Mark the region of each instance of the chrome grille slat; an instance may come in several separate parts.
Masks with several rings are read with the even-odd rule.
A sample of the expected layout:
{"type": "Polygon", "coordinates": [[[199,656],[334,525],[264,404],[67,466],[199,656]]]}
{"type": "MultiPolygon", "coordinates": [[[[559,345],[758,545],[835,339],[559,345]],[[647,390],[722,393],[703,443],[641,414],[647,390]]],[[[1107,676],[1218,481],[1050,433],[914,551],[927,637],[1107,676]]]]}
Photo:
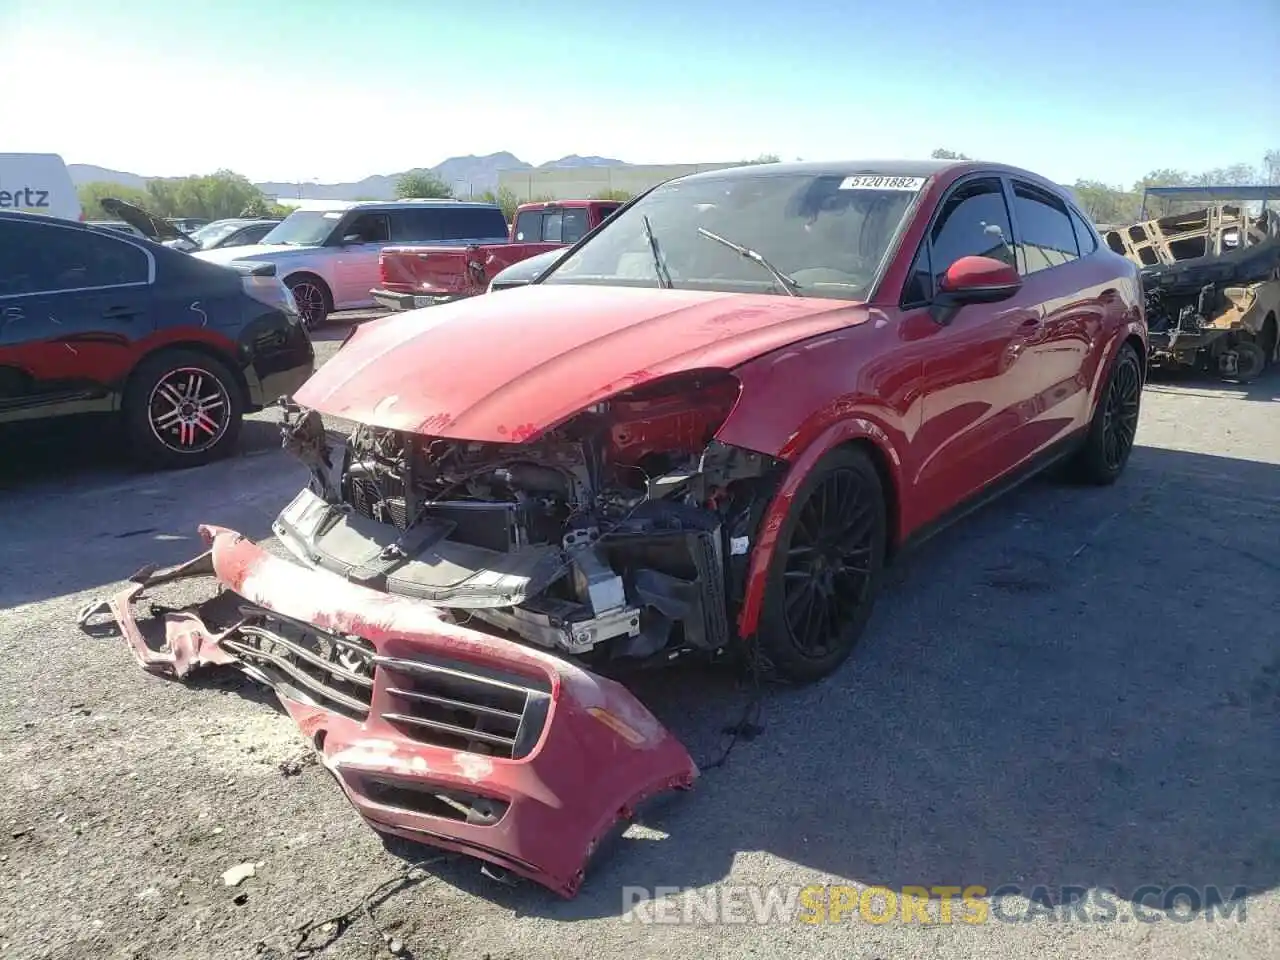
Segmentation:
{"type": "Polygon", "coordinates": [[[397,713],[384,713],[382,717],[393,722],[399,722],[442,732],[467,740],[477,740],[499,746],[514,747],[515,737],[507,737],[471,728],[463,727],[438,721],[397,713]]]}
{"type": "Polygon", "coordinates": [[[312,677],[282,656],[264,651],[226,637],[222,642],[224,646],[243,657],[266,661],[286,675],[311,691],[343,706],[350,710],[364,714],[368,712],[368,704],[333,689],[312,677]]]}
{"type": "Polygon", "coordinates": [[[373,685],[372,678],[361,676],[337,664],[320,657],[289,639],[264,628],[244,624],[240,629],[241,633],[252,636],[257,636],[285,649],[295,656],[347,682],[371,689],[373,685]]]}
{"type": "Polygon", "coordinates": [[[434,676],[446,676],[466,682],[484,684],[509,692],[527,694],[530,688],[512,683],[435,664],[388,657],[379,655],[372,658],[375,665],[397,672],[434,676]]]}
{"type": "Polygon", "coordinates": [[[540,680],[490,667],[473,666],[463,661],[406,659],[379,655],[372,658],[387,695],[387,708],[380,707],[382,717],[412,738],[439,747],[511,759],[522,759],[536,745],[546,720],[552,686],[550,679],[540,680]]]}
{"type": "Polygon", "coordinates": [[[471,703],[436,695],[392,687],[387,691],[390,695],[432,704],[451,709],[461,709],[475,711],[490,716],[499,717],[518,722],[522,714],[478,704],[471,703]]]}

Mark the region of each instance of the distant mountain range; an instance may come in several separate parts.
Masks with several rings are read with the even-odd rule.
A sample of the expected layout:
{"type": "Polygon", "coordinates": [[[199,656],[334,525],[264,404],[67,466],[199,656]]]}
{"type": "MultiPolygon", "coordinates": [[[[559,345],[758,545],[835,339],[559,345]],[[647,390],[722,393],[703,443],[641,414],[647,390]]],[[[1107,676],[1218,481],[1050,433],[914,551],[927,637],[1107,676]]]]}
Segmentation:
{"type": "MultiPolygon", "coordinates": [[[[288,182],[265,182],[256,184],[267,196],[327,200],[374,199],[381,200],[393,198],[396,181],[407,172],[430,172],[446,182],[461,196],[497,189],[499,171],[536,169],[509,152],[504,151],[484,156],[467,155],[449,158],[434,167],[383,175],[372,175],[356,182],[327,184],[288,182]]],[[[77,186],[90,182],[109,182],[140,189],[151,179],[159,179],[87,164],[69,164],[68,168],[73,181],[77,186]]],[[[569,155],[558,160],[542,163],[537,169],[609,166],[630,166],[623,161],[596,156],[569,155]]]]}

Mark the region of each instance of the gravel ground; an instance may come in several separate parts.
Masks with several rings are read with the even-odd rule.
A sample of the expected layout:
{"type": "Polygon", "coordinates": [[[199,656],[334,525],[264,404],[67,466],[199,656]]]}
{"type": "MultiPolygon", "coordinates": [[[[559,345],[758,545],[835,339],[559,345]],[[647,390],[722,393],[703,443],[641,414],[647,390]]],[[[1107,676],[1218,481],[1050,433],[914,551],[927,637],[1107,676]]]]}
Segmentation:
{"type": "MultiPolygon", "coordinates": [[[[762,732],[705,775],[694,792],[657,805],[598,858],[578,899],[567,903],[532,886],[507,888],[481,876],[474,861],[444,862],[376,905],[377,922],[417,958],[661,957],[666,960],[760,957],[1274,957],[1280,955],[1280,650],[1276,592],[1280,562],[1280,375],[1240,390],[1193,380],[1148,388],[1137,450],[1121,483],[1101,492],[1036,481],[943,534],[895,572],[859,652],[833,679],[805,690],[769,692],[762,703],[762,732]],[[808,884],[1113,886],[1122,894],[1143,885],[1248,886],[1247,920],[1135,923],[1121,901],[1118,922],[933,923],[642,925],[623,915],[623,886],[701,888],[808,884]]],[[[195,523],[213,520],[266,539],[272,517],[303,482],[303,472],[278,452],[270,413],[248,424],[242,456],[195,471],[146,477],[114,462],[102,437],[39,446],[0,474],[0,791],[0,956],[180,959],[287,956],[297,926],[342,913],[426,851],[385,846],[356,816],[269,696],[239,677],[211,676],[185,686],[144,675],[115,636],[87,636],[74,626],[75,611],[148,561],[175,562],[198,550],[195,523]],[[228,888],[222,872],[251,862],[255,876],[228,888]]],[[[750,697],[727,676],[697,672],[672,674],[639,693],[700,759],[716,756],[750,697]]],[[[330,959],[389,956],[372,924],[359,918],[320,955],[330,959]]],[[[319,348],[328,357],[345,330],[334,325],[319,348]]]]}

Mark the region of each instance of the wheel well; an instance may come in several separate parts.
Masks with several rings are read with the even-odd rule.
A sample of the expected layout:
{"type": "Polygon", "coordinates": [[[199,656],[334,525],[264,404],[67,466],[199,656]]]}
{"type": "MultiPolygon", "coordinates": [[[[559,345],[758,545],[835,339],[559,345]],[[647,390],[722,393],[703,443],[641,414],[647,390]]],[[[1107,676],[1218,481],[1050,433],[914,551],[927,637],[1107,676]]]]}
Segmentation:
{"type": "Polygon", "coordinates": [[[334,306],[334,302],[332,290],[325,280],[317,274],[304,270],[299,270],[286,276],[283,281],[287,287],[291,281],[293,281],[305,278],[316,283],[320,288],[324,294],[331,310],[334,306]]]}
{"type": "Polygon", "coordinates": [[[248,383],[240,366],[232,356],[206,343],[198,341],[180,341],[166,344],[142,356],[127,377],[121,395],[121,399],[127,393],[143,363],[168,352],[184,350],[200,354],[220,362],[231,371],[241,392],[242,401],[247,404],[251,401],[248,383]]]}
{"type": "Polygon", "coordinates": [[[858,438],[845,443],[840,446],[862,451],[867,455],[876,469],[879,476],[884,497],[887,522],[886,539],[886,560],[891,559],[898,549],[899,514],[900,506],[899,497],[888,457],[882,449],[870,439],[858,438]]]}
{"type": "Polygon", "coordinates": [[[1148,370],[1148,359],[1147,352],[1141,338],[1134,334],[1130,334],[1125,341],[1133,347],[1138,356],[1143,373],[1143,381],[1145,382],[1148,370]]]}

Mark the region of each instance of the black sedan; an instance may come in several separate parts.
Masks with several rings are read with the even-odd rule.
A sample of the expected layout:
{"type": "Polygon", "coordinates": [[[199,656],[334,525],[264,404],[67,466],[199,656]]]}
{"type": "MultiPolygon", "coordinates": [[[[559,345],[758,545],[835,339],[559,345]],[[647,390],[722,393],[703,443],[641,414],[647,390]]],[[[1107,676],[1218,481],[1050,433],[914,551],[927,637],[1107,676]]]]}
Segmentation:
{"type": "Polygon", "coordinates": [[[17,422],[81,414],[106,413],[121,417],[133,454],[155,467],[182,467],[204,463],[233,449],[244,415],[296,390],[314,371],[314,352],[292,297],[268,264],[239,269],[217,266],[146,240],[40,215],[0,212],[0,393],[0,427],[17,422]]]}

